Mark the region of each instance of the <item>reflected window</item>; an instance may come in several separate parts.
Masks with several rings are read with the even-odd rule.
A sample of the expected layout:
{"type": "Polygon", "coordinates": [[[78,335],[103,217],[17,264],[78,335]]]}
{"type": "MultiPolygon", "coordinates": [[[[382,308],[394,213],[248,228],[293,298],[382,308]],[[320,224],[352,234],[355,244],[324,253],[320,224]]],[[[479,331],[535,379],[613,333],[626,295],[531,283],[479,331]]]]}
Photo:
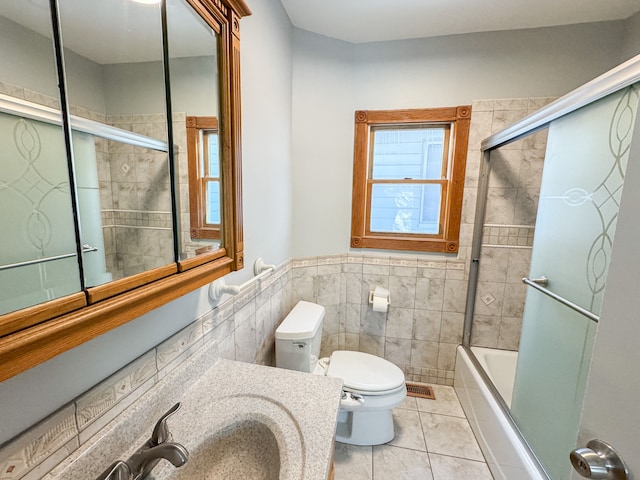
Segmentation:
{"type": "Polygon", "coordinates": [[[216,117],[201,117],[187,116],[187,144],[189,187],[190,232],[192,238],[220,239],[221,227],[221,175],[219,150],[218,121],[216,117]]]}
{"type": "Polygon", "coordinates": [[[451,107],[453,108],[389,111],[360,111],[356,113],[356,121],[352,223],[352,247],[445,252],[457,252],[470,112],[470,107],[451,107]]]}

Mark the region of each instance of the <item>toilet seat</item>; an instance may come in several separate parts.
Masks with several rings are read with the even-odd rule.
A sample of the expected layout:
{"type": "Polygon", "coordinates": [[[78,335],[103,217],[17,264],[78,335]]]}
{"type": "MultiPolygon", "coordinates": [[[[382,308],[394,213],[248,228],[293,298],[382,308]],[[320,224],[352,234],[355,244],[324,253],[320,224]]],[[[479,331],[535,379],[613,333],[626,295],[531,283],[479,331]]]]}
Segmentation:
{"type": "Polygon", "coordinates": [[[348,351],[334,351],[330,358],[329,364],[326,371],[327,376],[343,379],[344,390],[367,395],[387,395],[404,389],[405,379],[402,370],[392,363],[382,358],[362,352],[348,351]]]}

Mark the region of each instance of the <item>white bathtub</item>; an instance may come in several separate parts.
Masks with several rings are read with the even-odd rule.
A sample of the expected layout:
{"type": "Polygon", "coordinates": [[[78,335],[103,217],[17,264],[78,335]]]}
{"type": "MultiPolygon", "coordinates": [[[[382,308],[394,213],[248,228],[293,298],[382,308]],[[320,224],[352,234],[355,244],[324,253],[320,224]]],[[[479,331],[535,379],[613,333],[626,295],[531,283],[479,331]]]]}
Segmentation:
{"type": "Polygon", "coordinates": [[[510,407],[512,398],[514,381],[518,356],[518,352],[480,347],[469,347],[501,395],[508,407],[510,407]]]}
{"type": "MultiPolygon", "coordinates": [[[[454,385],[456,392],[493,475],[496,480],[550,480],[539,465],[496,398],[485,382],[465,347],[459,346],[457,350],[454,385]]],[[[515,366],[513,355],[504,355],[504,351],[482,348],[477,354],[478,362],[482,362],[487,373],[499,385],[510,404],[515,366]]]]}

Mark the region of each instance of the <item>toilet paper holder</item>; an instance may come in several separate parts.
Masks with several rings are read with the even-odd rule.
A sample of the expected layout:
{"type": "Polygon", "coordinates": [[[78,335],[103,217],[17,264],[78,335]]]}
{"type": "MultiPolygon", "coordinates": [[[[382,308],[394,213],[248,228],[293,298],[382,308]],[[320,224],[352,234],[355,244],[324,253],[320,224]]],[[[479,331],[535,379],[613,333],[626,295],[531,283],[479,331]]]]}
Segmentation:
{"type": "Polygon", "coordinates": [[[373,307],[373,311],[386,312],[388,307],[390,304],[390,292],[386,289],[376,285],[375,289],[370,291],[369,298],[369,302],[373,307]]]}

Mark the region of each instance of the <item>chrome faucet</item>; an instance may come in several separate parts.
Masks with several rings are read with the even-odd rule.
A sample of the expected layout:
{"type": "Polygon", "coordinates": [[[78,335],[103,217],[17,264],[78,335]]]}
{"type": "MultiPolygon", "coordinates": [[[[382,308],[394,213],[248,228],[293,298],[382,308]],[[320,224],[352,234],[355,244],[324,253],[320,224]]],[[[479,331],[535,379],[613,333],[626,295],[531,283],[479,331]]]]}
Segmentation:
{"type": "Polygon", "coordinates": [[[111,465],[99,476],[97,480],[131,480],[132,476],[132,473],[128,464],[122,460],[118,460],[111,465]]]}
{"type": "Polygon", "coordinates": [[[177,443],[170,442],[166,442],[159,445],[149,447],[146,445],[132,456],[127,462],[133,475],[131,480],[141,480],[145,478],[157,464],[161,459],[165,459],[171,462],[175,467],[179,467],[185,464],[188,459],[188,453],[185,447],[177,443]]]}
{"type": "Polygon", "coordinates": [[[172,436],[167,425],[167,418],[176,412],[181,407],[178,402],[157,421],[150,439],[125,462],[120,460],[109,466],[97,480],[144,480],[161,459],[166,459],[176,467],[180,467],[188,461],[188,452],[184,446],[171,441],[172,436]]]}

